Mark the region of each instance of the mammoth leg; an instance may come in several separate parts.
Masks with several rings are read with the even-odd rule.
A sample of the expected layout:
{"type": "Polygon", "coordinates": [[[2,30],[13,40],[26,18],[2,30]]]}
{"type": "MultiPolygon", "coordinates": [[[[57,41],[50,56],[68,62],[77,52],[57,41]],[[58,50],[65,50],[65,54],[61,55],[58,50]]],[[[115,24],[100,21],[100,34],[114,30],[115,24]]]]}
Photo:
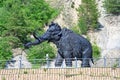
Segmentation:
{"type": "Polygon", "coordinates": [[[63,58],[60,54],[59,52],[58,52],[55,63],[55,67],[61,67],[61,66],[63,62],[63,58]]]}
{"type": "Polygon", "coordinates": [[[82,61],[81,67],[91,67],[89,63],[89,58],[83,58],[82,61]]]}
{"type": "Polygon", "coordinates": [[[64,51],[65,63],[67,67],[72,67],[72,55],[71,51],[64,51]]]}
{"type": "Polygon", "coordinates": [[[88,48],[86,49],[85,49],[82,55],[82,62],[81,67],[91,67],[90,64],[90,59],[91,61],[90,57],[91,59],[91,54],[92,54],[90,49],[88,48]]]}
{"type": "Polygon", "coordinates": [[[70,58],[66,58],[65,61],[66,66],[68,67],[72,67],[72,59],[70,58]]]}

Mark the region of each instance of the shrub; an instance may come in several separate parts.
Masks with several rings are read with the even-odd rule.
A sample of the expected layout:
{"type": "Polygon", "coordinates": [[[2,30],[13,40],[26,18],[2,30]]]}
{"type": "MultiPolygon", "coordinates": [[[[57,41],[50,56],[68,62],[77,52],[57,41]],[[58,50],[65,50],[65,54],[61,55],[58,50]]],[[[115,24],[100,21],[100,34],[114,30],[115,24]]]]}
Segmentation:
{"type": "Polygon", "coordinates": [[[116,15],[120,14],[120,0],[104,0],[104,7],[107,13],[113,14],[116,15]]]}
{"type": "Polygon", "coordinates": [[[75,27],[71,27],[71,30],[78,34],[81,34],[81,31],[79,27],[77,26],[73,26],[75,27]]]}
{"type": "Polygon", "coordinates": [[[10,47],[11,43],[9,42],[9,38],[5,37],[6,38],[0,38],[0,64],[2,68],[4,68],[7,60],[11,59],[12,58],[11,45],[10,47]]]}
{"type": "Polygon", "coordinates": [[[96,2],[95,1],[97,0],[82,0],[82,3],[78,9],[79,15],[79,20],[78,25],[81,30],[81,31],[82,34],[86,34],[88,30],[93,30],[98,28],[98,22],[99,12],[98,11],[96,2]]]}
{"type": "Polygon", "coordinates": [[[95,58],[99,58],[100,56],[100,48],[98,47],[96,43],[95,42],[92,46],[93,52],[93,57],[95,58]]]}
{"type": "MultiPolygon", "coordinates": [[[[45,59],[46,58],[46,54],[49,54],[49,58],[54,58],[55,56],[53,48],[50,46],[51,45],[46,42],[44,42],[39,45],[35,45],[37,46],[32,47],[28,50],[27,51],[27,56],[30,62],[34,63],[34,61],[32,60],[37,59],[45,59]]],[[[35,63],[41,64],[39,63],[44,63],[44,61],[42,61],[36,60],[35,63]]]]}
{"type": "Polygon", "coordinates": [[[47,3],[43,0],[16,0],[18,1],[14,0],[2,0],[1,3],[2,4],[4,5],[2,6],[0,6],[0,10],[3,10],[1,11],[0,12],[0,31],[1,31],[0,35],[3,36],[11,36],[11,35],[18,38],[21,42],[22,43],[24,43],[28,41],[27,39],[27,35],[32,33],[36,28],[43,28],[43,26],[44,24],[49,22],[56,17],[59,12],[59,11],[49,6],[48,3],[47,3]]]}
{"type": "MultiPolygon", "coordinates": [[[[9,60],[11,58],[12,54],[11,49],[13,48],[22,47],[23,44],[28,42],[32,39],[29,37],[36,28],[41,28],[42,33],[43,32],[44,24],[48,23],[58,15],[59,11],[55,9],[50,6],[49,5],[49,4],[44,1],[46,0],[1,0],[0,3],[0,59],[5,60],[9,60]]],[[[31,59],[40,57],[39,58],[43,57],[43,55],[36,54],[39,52],[41,53],[44,52],[45,54],[47,50],[47,53],[52,53],[51,50],[52,50],[50,46],[50,49],[45,46],[49,46],[50,45],[43,46],[45,45],[41,46],[39,47],[41,48],[34,47],[36,48],[31,48],[29,54],[31,51],[31,55],[36,55],[33,57],[29,55],[31,59]],[[42,52],[39,51],[43,50],[42,51],[42,52]]],[[[50,56],[53,56],[53,54],[50,54],[50,56]]],[[[2,63],[3,65],[6,63],[2,63]]]]}

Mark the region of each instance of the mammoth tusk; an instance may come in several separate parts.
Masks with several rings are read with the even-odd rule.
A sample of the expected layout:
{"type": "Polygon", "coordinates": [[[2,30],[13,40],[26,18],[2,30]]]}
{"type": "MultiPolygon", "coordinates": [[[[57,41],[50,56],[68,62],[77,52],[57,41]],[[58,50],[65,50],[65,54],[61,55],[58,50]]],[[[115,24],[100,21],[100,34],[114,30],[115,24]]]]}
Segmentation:
{"type": "Polygon", "coordinates": [[[33,35],[35,39],[39,40],[39,38],[36,34],[37,30],[40,30],[40,28],[38,28],[34,30],[33,35]]]}

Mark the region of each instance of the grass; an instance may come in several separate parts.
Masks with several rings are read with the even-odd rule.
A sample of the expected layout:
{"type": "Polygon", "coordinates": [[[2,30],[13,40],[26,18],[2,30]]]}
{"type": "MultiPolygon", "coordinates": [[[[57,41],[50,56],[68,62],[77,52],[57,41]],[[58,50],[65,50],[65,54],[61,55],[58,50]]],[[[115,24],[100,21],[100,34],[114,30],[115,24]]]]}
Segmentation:
{"type": "Polygon", "coordinates": [[[37,69],[40,68],[40,64],[33,64],[32,67],[33,69],[37,69]]]}

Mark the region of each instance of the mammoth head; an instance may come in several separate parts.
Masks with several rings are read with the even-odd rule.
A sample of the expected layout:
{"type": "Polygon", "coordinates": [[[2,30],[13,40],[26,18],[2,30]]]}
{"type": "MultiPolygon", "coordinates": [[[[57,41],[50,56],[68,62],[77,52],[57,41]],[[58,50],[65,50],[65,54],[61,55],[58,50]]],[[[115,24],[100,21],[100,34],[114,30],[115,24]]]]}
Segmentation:
{"type": "Polygon", "coordinates": [[[36,37],[35,34],[33,34],[35,38],[40,40],[43,41],[47,40],[50,41],[56,41],[60,39],[61,35],[61,28],[57,23],[51,22],[51,24],[47,26],[49,27],[45,33],[41,36],[40,37],[36,37]]]}

